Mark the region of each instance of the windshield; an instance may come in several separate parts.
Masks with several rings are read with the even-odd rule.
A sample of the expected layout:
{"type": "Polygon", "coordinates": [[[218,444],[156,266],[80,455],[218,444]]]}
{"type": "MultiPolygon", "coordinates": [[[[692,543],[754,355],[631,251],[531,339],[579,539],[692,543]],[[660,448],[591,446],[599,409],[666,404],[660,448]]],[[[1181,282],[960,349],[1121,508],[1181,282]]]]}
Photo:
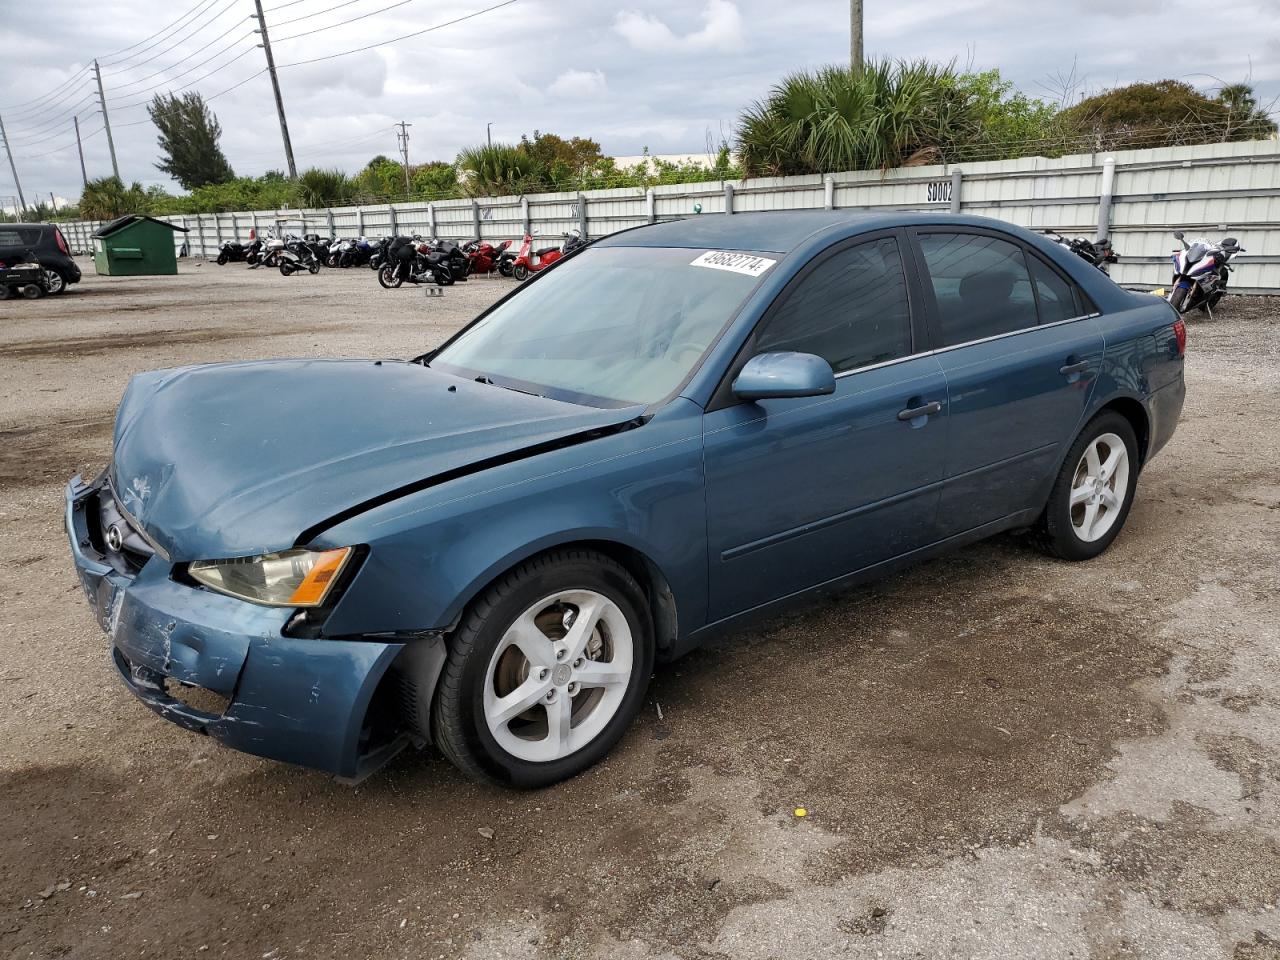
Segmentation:
{"type": "Polygon", "coordinates": [[[681,384],[757,282],[777,260],[753,254],[678,248],[607,247],[586,249],[492,311],[430,360],[433,368],[557,398],[609,406],[654,403],[668,396],[681,384]]]}

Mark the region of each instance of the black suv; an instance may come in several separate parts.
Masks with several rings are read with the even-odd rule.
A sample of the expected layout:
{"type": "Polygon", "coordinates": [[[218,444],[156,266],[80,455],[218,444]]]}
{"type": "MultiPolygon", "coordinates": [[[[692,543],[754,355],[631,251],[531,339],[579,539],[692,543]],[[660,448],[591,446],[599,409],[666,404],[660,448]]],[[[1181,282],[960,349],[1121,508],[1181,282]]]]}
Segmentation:
{"type": "Polygon", "coordinates": [[[0,262],[8,262],[22,258],[30,251],[44,268],[49,293],[63,293],[70,284],[77,283],[81,278],[81,270],[71,255],[65,238],[57,226],[50,224],[0,223],[0,262]]]}

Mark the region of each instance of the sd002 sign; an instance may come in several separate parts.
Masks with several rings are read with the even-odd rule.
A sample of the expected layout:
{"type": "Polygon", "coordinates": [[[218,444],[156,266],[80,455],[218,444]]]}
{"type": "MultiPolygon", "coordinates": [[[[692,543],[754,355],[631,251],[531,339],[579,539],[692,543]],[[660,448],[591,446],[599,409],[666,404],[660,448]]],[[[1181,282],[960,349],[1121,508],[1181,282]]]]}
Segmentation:
{"type": "Polygon", "coordinates": [[[952,182],[949,178],[948,180],[935,181],[927,184],[927,201],[931,203],[950,203],[952,196],[952,182]]]}

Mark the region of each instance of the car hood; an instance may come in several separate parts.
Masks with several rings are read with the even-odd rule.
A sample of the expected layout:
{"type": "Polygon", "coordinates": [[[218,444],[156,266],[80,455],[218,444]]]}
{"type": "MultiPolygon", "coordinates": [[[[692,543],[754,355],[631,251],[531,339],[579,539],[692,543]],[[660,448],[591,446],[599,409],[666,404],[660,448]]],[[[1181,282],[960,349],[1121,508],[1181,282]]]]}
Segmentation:
{"type": "Polygon", "coordinates": [[[132,379],[117,413],[111,479],[119,502],[174,561],[251,555],[291,547],[302,532],[386,493],[500,458],[507,459],[533,447],[625,424],[641,413],[639,408],[599,409],[521,393],[452,376],[410,362],[362,360],[285,360],[196,366],[144,373],[132,379]]]}

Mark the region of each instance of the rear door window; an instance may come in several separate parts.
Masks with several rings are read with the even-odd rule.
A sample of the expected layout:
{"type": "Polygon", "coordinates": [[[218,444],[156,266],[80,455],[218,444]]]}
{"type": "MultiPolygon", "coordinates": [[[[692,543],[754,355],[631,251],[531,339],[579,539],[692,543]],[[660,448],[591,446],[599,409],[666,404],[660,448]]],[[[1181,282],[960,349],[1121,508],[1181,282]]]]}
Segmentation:
{"type": "Polygon", "coordinates": [[[24,246],[24,242],[20,233],[16,228],[10,229],[0,228],[0,248],[24,246]]]}
{"type": "Polygon", "coordinates": [[[918,239],[937,304],[939,346],[950,346],[1035,327],[1038,323],[1036,303],[1023,250],[1015,244],[989,235],[952,232],[919,233],[918,239]]]}
{"type": "Polygon", "coordinates": [[[860,243],[830,255],[796,283],[757,334],[755,353],[790,351],[814,354],[828,360],[836,374],[909,355],[912,349],[910,308],[903,265],[897,240],[890,237],[860,243]]]}
{"type": "Polygon", "coordinates": [[[1083,312],[1074,285],[1064,279],[1037,257],[1031,255],[1029,262],[1039,308],[1039,318],[1041,325],[1068,320],[1080,316],[1083,312]]]}

